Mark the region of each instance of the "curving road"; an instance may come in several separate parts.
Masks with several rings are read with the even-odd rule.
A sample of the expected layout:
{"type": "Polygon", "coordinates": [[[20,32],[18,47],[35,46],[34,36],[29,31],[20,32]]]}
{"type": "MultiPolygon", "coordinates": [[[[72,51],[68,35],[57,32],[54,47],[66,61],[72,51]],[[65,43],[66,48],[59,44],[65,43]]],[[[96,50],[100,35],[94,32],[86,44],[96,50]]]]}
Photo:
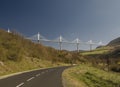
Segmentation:
{"type": "Polygon", "coordinates": [[[0,87],[63,87],[62,82],[62,76],[61,76],[64,69],[69,68],[67,67],[55,67],[57,68],[52,68],[39,70],[28,72],[21,74],[13,76],[3,79],[0,80],[0,87]]]}

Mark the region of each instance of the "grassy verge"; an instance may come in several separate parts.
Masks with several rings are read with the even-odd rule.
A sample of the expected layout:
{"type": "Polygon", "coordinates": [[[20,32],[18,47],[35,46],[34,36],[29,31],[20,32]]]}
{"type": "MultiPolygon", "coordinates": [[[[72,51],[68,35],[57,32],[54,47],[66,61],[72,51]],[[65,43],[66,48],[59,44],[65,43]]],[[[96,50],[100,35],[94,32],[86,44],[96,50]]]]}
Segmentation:
{"type": "Polygon", "coordinates": [[[120,87],[120,74],[111,72],[107,72],[93,67],[89,65],[82,65],[84,64],[77,66],[73,68],[66,70],[63,74],[64,87],[120,87]]]}

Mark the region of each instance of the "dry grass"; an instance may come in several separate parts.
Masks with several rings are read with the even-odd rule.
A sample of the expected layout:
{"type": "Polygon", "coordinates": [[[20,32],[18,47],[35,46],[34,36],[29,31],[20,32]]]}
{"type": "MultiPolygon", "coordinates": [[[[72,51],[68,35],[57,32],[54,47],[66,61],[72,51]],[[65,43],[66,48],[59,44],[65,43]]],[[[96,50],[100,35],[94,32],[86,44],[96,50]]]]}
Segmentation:
{"type": "Polygon", "coordinates": [[[67,69],[69,70],[65,70],[62,76],[63,78],[63,83],[64,87],[87,87],[89,86],[85,85],[86,84],[81,81],[78,81],[77,78],[73,78],[72,74],[71,76],[71,70],[73,69],[67,69]]]}
{"type": "Polygon", "coordinates": [[[43,60],[35,58],[23,58],[20,62],[8,61],[3,64],[5,65],[0,65],[0,76],[6,75],[18,72],[22,72],[23,71],[36,69],[43,68],[47,68],[51,67],[66,65],[63,63],[57,62],[53,64],[51,61],[43,60]]]}

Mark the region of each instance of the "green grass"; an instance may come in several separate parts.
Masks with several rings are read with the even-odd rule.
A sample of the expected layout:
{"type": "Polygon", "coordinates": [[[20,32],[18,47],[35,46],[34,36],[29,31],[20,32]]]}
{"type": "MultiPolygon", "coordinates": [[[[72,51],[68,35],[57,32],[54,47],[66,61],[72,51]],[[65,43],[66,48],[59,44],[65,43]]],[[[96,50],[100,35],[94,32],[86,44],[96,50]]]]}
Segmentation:
{"type": "Polygon", "coordinates": [[[108,52],[112,49],[114,48],[110,47],[100,47],[102,48],[98,48],[94,50],[90,51],[82,52],[81,55],[86,55],[99,54],[103,54],[108,52]]]}
{"type": "Polygon", "coordinates": [[[63,75],[67,85],[64,86],[66,87],[120,87],[120,74],[111,72],[107,72],[93,67],[90,65],[82,65],[84,64],[80,65],[76,67],[66,70],[63,75]]]}

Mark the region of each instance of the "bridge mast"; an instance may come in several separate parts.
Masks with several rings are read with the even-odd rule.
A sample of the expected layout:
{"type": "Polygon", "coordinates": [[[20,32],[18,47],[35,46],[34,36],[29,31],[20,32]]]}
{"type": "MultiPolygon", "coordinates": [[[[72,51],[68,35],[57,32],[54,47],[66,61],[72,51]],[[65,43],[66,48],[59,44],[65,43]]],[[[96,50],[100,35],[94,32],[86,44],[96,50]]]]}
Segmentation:
{"type": "Polygon", "coordinates": [[[37,38],[38,43],[40,43],[40,33],[38,31],[37,38]]]}
{"type": "Polygon", "coordinates": [[[8,28],[7,32],[10,33],[10,29],[8,28]]]}
{"type": "Polygon", "coordinates": [[[62,36],[60,36],[59,39],[59,45],[61,51],[62,49],[62,36]]]}
{"type": "Polygon", "coordinates": [[[79,52],[79,39],[78,38],[76,39],[77,43],[76,41],[77,48],[77,52],[79,52]]]}
{"type": "Polygon", "coordinates": [[[92,50],[92,46],[93,44],[92,40],[89,41],[90,51],[92,50]]]}

